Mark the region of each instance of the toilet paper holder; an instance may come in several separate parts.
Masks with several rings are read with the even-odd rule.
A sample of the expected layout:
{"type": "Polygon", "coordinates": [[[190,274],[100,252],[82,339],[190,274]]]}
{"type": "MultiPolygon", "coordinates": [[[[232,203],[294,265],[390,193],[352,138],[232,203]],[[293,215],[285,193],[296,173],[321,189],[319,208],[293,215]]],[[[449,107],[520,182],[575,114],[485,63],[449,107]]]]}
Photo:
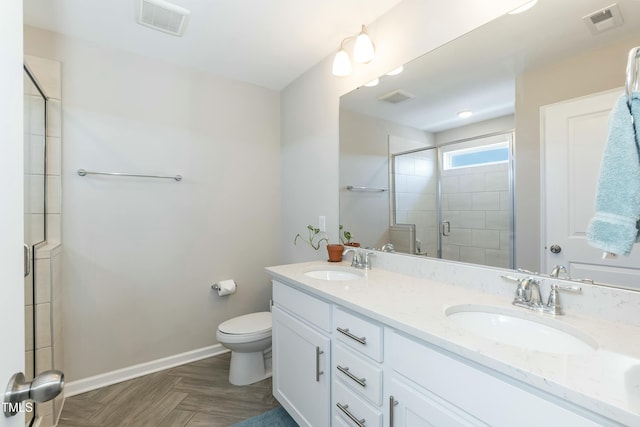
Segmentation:
{"type": "Polygon", "coordinates": [[[218,281],[214,283],[211,287],[220,297],[227,296],[233,294],[237,291],[237,285],[234,279],[228,279],[226,280],[218,281]]]}
{"type": "MultiPolygon", "coordinates": [[[[212,285],[211,286],[212,289],[217,291],[220,290],[220,286],[217,282],[212,285]]],[[[237,283],[236,286],[237,288],[237,283]]]]}

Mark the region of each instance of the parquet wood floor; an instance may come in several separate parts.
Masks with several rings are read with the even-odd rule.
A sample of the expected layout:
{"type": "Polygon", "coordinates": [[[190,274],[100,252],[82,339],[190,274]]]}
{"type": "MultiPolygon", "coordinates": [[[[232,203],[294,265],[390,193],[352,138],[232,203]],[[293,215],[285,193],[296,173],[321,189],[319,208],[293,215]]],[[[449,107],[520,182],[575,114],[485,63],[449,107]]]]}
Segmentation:
{"type": "Polygon", "coordinates": [[[240,387],[231,385],[228,381],[230,353],[221,355],[162,371],[67,398],[57,427],[89,427],[93,426],[108,427],[225,427],[280,405],[272,395],[271,378],[252,385],[240,387]]]}

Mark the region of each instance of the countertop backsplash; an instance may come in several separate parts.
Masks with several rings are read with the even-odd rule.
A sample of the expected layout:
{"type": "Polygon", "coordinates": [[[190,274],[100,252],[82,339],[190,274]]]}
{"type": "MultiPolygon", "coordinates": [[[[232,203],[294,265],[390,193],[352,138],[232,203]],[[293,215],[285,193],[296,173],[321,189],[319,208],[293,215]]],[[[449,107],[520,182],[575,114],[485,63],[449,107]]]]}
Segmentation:
{"type": "MultiPolygon", "coordinates": [[[[376,252],[372,260],[373,269],[380,269],[414,277],[436,281],[480,290],[489,293],[503,296],[509,300],[514,299],[516,284],[500,277],[504,275],[523,278],[529,275],[511,270],[481,266],[424,257],[416,257],[384,252],[376,252]]],[[[548,296],[551,284],[556,283],[568,286],[578,286],[582,288],[582,294],[560,293],[560,299],[563,309],[568,313],[574,312],[640,326],[640,291],[636,291],[558,279],[542,276],[537,276],[540,280],[541,295],[545,303],[548,296]]]]}

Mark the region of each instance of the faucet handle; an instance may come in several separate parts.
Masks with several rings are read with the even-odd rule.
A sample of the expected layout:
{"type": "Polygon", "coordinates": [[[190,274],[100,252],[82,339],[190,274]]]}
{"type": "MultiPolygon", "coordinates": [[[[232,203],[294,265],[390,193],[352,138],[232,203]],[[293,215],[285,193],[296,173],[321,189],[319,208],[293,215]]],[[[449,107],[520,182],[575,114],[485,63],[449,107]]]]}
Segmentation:
{"type": "Polygon", "coordinates": [[[371,251],[364,251],[361,257],[361,262],[363,266],[364,269],[371,269],[371,262],[370,258],[371,256],[375,256],[375,252],[371,251]]]}
{"type": "Polygon", "coordinates": [[[561,291],[580,294],[581,292],[582,294],[582,288],[578,286],[571,286],[559,285],[555,283],[551,285],[551,290],[555,289],[559,291],[561,291]]]}
{"type": "Polygon", "coordinates": [[[545,310],[551,313],[556,315],[560,315],[564,314],[560,303],[559,296],[559,291],[569,292],[574,293],[581,293],[582,291],[581,287],[577,286],[566,286],[560,285],[553,283],[555,284],[551,284],[551,288],[549,296],[545,310]]]}

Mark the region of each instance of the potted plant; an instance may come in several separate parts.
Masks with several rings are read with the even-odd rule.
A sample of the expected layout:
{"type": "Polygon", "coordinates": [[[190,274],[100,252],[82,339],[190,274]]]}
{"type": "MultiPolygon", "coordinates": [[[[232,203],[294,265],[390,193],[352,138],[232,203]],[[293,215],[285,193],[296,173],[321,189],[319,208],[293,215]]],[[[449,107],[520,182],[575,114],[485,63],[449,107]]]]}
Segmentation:
{"type": "Polygon", "coordinates": [[[340,262],[342,259],[342,255],[344,248],[344,244],[331,244],[326,237],[321,237],[316,242],[316,238],[318,238],[320,233],[320,229],[312,226],[313,225],[308,225],[307,228],[308,233],[308,237],[306,240],[299,232],[296,236],[294,240],[294,244],[297,244],[298,239],[302,240],[308,244],[314,249],[319,250],[321,242],[325,241],[327,245],[327,250],[329,259],[329,262],[340,262]]]}
{"type": "Polygon", "coordinates": [[[308,244],[317,251],[320,247],[321,242],[324,241],[328,244],[328,239],[325,237],[319,238],[316,242],[315,240],[320,232],[320,228],[316,228],[311,225],[307,225],[308,235],[308,239],[303,238],[300,233],[296,234],[294,241],[294,245],[297,244],[298,239],[302,240],[308,244]]]}
{"type": "Polygon", "coordinates": [[[342,254],[344,250],[344,246],[341,244],[329,244],[328,242],[327,246],[328,256],[328,261],[331,262],[338,262],[342,261],[342,254]]]}
{"type": "Polygon", "coordinates": [[[341,242],[346,246],[359,247],[360,247],[360,243],[354,242],[351,241],[353,236],[352,235],[348,230],[344,230],[344,229],[343,225],[339,225],[339,234],[341,242]]]}

